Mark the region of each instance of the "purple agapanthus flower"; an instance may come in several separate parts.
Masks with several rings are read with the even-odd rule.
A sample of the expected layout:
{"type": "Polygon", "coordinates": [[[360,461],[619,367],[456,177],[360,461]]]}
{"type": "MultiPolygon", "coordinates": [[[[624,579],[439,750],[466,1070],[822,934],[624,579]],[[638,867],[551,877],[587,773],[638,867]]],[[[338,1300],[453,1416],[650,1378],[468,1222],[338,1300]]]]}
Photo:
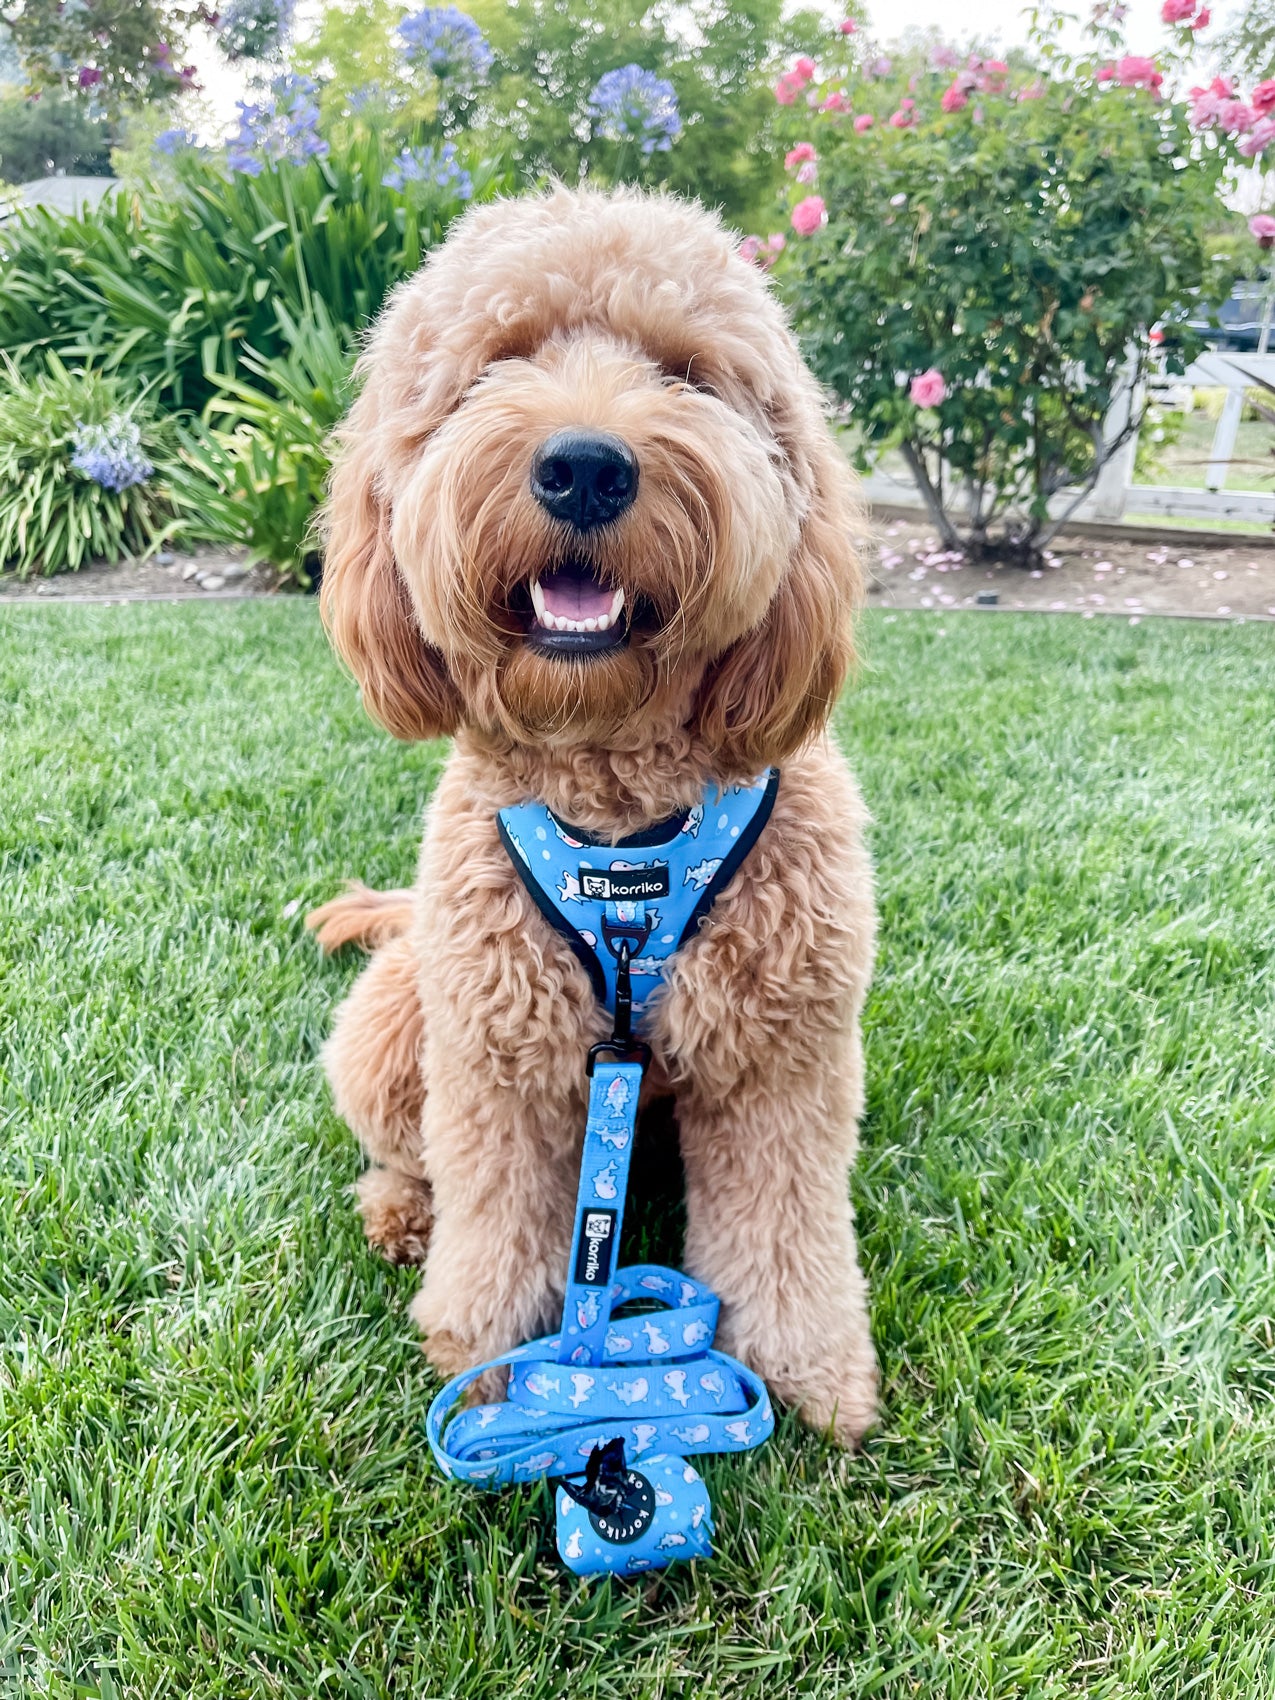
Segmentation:
{"type": "Polygon", "coordinates": [[[227,145],[227,163],[231,171],[256,177],[268,166],[284,162],[298,165],[327,154],[330,144],[319,135],[318,85],[308,77],[289,74],[276,79],[266,100],[256,103],[239,102],[240,131],[227,145]]]}
{"type": "Polygon", "coordinates": [[[643,156],[648,157],[655,151],[668,151],[681,130],[676,92],[671,84],[634,63],[605,73],[591,92],[588,104],[600,134],[615,142],[636,142],[643,156]]]}
{"type": "Polygon", "coordinates": [[[412,65],[427,64],[437,78],[464,85],[484,81],[493,60],[492,49],[474,19],[454,6],[427,7],[406,17],[398,27],[407,61],[412,65]]]}
{"type": "Polygon", "coordinates": [[[71,464],[77,471],[108,491],[120,493],[147,480],[154,471],[154,466],[142,451],[140,427],[127,414],[115,413],[102,423],[81,425],[76,428],[71,464]]]}
{"type": "Polygon", "coordinates": [[[194,146],[194,137],[186,128],[175,127],[163,130],[155,136],[152,145],[156,152],[171,157],[189,147],[194,146]]]}
{"type": "Polygon", "coordinates": [[[450,193],[460,200],[467,202],[473,195],[472,176],[458,161],[454,144],[446,141],[437,151],[430,147],[415,149],[404,148],[384,174],[382,180],[383,186],[402,191],[410,184],[420,184],[450,193]]]}
{"type": "Polygon", "coordinates": [[[231,62],[243,59],[266,60],[277,55],[292,31],[297,0],[227,0],[216,24],[218,42],[222,52],[231,62]]]}

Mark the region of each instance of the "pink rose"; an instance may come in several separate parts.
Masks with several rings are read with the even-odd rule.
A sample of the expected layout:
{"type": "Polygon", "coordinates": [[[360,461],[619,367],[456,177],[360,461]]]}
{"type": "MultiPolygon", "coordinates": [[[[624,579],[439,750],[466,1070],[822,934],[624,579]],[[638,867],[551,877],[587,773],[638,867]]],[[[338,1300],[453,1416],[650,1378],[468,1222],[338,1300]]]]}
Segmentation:
{"type": "Polygon", "coordinates": [[[888,76],[892,69],[892,62],[887,56],[879,56],[867,66],[867,74],[872,77],[879,78],[888,76]]]}
{"type": "Polygon", "coordinates": [[[1166,24],[1179,23],[1191,18],[1196,8],[1197,0],[1164,0],[1161,9],[1161,20],[1166,24]]]}
{"type": "Polygon", "coordinates": [[[820,228],[825,220],[826,214],[825,203],[820,196],[810,196],[797,203],[791,214],[791,223],[794,230],[800,235],[807,236],[812,234],[820,228]]]}
{"type": "Polygon", "coordinates": [[[781,77],[774,88],[774,96],[778,103],[784,105],[792,105],[805,85],[789,73],[781,77]]]}
{"type": "Polygon", "coordinates": [[[841,113],[850,111],[850,102],[844,92],[838,90],[830,93],[820,106],[821,111],[829,113],[841,113]]]}
{"type": "Polygon", "coordinates": [[[913,126],[914,120],[914,114],[910,109],[900,108],[891,115],[889,123],[892,127],[900,129],[913,126]]]}
{"type": "Polygon", "coordinates": [[[801,142],[792,148],[787,154],[784,161],[785,169],[790,170],[806,162],[814,162],[817,157],[815,147],[810,142],[801,142]]]}
{"type": "Polygon", "coordinates": [[[874,117],[870,114],[861,114],[855,118],[853,127],[856,132],[861,134],[871,129],[875,122],[874,117]]]}
{"type": "Polygon", "coordinates": [[[1255,86],[1252,94],[1251,103],[1254,112],[1260,116],[1266,116],[1275,106],[1275,79],[1269,79],[1255,86]]]}
{"type": "Polygon", "coordinates": [[[1238,151],[1243,157],[1256,158],[1262,154],[1275,136],[1275,118],[1265,117],[1258,120],[1253,129],[1238,145],[1238,151]]]}
{"type": "Polygon", "coordinates": [[[858,25],[855,20],[846,17],[838,26],[838,32],[844,36],[852,36],[858,32],[858,25]]]}
{"type": "Polygon", "coordinates": [[[949,113],[958,111],[968,104],[968,97],[958,83],[954,83],[945,90],[940,102],[942,110],[949,113]]]}
{"type": "Polygon", "coordinates": [[[1227,100],[1219,103],[1216,116],[1219,125],[1227,134],[1242,134],[1253,128],[1254,114],[1243,100],[1227,100]]]}
{"type": "Polygon", "coordinates": [[[1275,245],[1275,217],[1265,214],[1259,214],[1249,219],[1248,224],[1249,230],[1262,249],[1268,250],[1275,245]]]}
{"type": "Polygon", "coordinates": [[[1145,86],[1157,89],[1163,79],[1153,59],[1143,56],[1126,55],[1117,62],[1115,69],[1116,78],[1122,86],[1128,87],[1145,86]]]}
{"type": "Polygon", "coordinates": [[[1207,7],[1203,7],[1190,26],[1195,33],[1208,27],[1211,22],[1211,10],[1207,7]]]}
{"type": "Polygon", "coordinates": [[[88,66],[82,66],[79,70],[77,79],[80,89],[87,89],[95,86],[102,81],[102,73],[99,69],[88,66]]]}
{"type": "Polygon", "coordinates": [[[1098,68],[1095,74],[1096,80],[1100,83],[1110,81],[1115,78],[1116,74],[1115,66],[1111,64],[1106,64],[1098,68]]]}
{"type": "Polygon", "coordinates": [[[930,408],[939,406],[949,393],[946,384],[941,374],[937,369],[932,368],[912,379],[909,392],[911,401],[919,408],[930,408]]]}
{"type": "Polygon", "coordinates": [[[796,182],[803,185],[812,185],[817,179],[817,164],[812,161],[807,161],[798,167],[795,176],[796,182]]]}
{"type": "Polygon", "coordinates": [[[1037,81],[1018,91],[1018,98],[1020,102],[1032,101],[1043,98],[1046,92],[1043,83],[1037,81]]]}
{"type": "Polygon", "coordinates": [[[738,252],[741,258],[749,262],[755,262],[761,250],[762,245],[761,238],[755,235],[748,235],[740,242],[738,252]]]}
{"type": "Polygon", "coordinates": [[[786,237],[780,232],[774,232],[767,238],[767,247],[776,255],[781,252],[786,248],[786,237]]]}
{"type": "Polygon", "coordinates": [[[797,76],[805,83],[813,79],[816,73],[816,66],[814,61],[808,57],[804,56],[798,58],[794,63],[791,74],[797,76]]]}

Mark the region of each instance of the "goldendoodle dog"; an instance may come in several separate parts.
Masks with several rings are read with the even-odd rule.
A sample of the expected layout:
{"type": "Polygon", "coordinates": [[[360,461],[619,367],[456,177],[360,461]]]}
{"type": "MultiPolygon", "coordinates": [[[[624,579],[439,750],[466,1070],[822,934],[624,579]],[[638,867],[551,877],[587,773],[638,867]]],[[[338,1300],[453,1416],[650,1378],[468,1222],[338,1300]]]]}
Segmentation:
{"type": "Polygon", "coordinates": [[[497,811],[535,798],[586,842],[617,847],[776,767],[779,785],[761,834],[694,933],[667,962],[645,1026],[653,1054],[644,1093],[674,1097],[686,1182],[685,1267],[721,1295],[720,1346],[748,1362],[809,1423],[854,1444],[874,1416],[876,1367],[847,1187],[863,1093],[859,1016],[874,956],[874,904],[861,798],[825,727],[851,661],[860,517],[851,476],[825,425],[821,399],[766,282],[712,215],[669,197],[563,190],[475,209],[386,306],[362,360],[364,384],[341,435],[329,501],[322,606],[332,641],[357,678],[367,710],[399,739],[456,738],[428,813],[415,887],[380,895],[359,887],[309,917],[325,949],[358,940],[374,954],[339,1013],[324,1058],[338,1107],[372,1162],[358,1189],[367,1237],[391,1259],[426,1265],[413,1310],[432,1364],[453,1375],[553,1325],[566,1279],[586,1096],[585,1055],[612,1027],[576,952],[536,905],[497,830],[497,811]]]}

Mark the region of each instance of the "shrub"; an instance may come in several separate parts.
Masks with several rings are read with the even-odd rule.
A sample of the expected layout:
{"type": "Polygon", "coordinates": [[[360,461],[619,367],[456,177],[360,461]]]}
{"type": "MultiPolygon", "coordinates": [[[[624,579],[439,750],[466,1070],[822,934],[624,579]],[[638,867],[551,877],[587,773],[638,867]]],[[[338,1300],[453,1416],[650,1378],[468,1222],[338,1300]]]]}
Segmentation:
{"type": "MultiPolygon", "coordinates": [[[[862,59],[819,84],[813,70],[790,73],[819,110],[801,102],[800,147],[788,155],[798,180],[783,275],[810,360],[873,450],[900,447],[947,546],[1031,561],[1095,482],[1108,457],[1139,423],[1136,409],[1121,431],[1103,434],[1117,391],[1144,378],[1154,354],[1149,332],[1159,319],[1182,319],[1195,301],[1223,298],[1232,274],[1210,258],[1207,236],[1217,221],[1224,154],[1193,135],[1187,103],[1160,97],[1161,74],[1149,59],[1068,61],[1038,42],[1038,63],[1026,72],[943,51],[918,68],[862,59]]],[[[1204,344],[1182,323],[1165,349],[1168,370],[1182,373],[1204,344]]]]}
{"type": "Polygon", "coordinates": [[[149,549],[172,528],[172,513],[153,471],[169,449],[163,429],[156,425],[148,403],[134,396],[130,399],[118,383],[90,371],[71,371],[52,355],[44,372],[25,378],[6,360],[0,374],[0,566],[23,577],[78,569],[89,556],[114,560],[149,549]]]}
{"type": "Polygon", "coordinates": [[[252,559],[271,562],[307,586],[317,577],[318,557],[313,522],[329,473],[328,436],[349,405],[354,348],[349,332],[338,326],[321,298],[316,298],[308,314],[296,319],[280,303],[275,310],[286,353],[267,357],[252,349],[242,350],[239,373],[209,373],[217,392],[200,424],[181,427],[177,463],[170,471],[170,486],[187,538],[246,546],[252,559]]]}

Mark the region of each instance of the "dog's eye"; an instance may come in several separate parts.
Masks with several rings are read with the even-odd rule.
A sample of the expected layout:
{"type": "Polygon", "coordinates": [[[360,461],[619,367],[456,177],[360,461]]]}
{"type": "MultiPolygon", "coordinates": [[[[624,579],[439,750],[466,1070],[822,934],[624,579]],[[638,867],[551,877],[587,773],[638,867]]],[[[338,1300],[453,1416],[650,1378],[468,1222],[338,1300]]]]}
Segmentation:
{"type": "Polygon", "coordinates": [[[719,392],[711,383],[696,370],[692,363],[689,367],[674,368],[670,366],[664,367],[664,374],[667,382],[710,396],[716,399],[721,399],[719,392]]]}

